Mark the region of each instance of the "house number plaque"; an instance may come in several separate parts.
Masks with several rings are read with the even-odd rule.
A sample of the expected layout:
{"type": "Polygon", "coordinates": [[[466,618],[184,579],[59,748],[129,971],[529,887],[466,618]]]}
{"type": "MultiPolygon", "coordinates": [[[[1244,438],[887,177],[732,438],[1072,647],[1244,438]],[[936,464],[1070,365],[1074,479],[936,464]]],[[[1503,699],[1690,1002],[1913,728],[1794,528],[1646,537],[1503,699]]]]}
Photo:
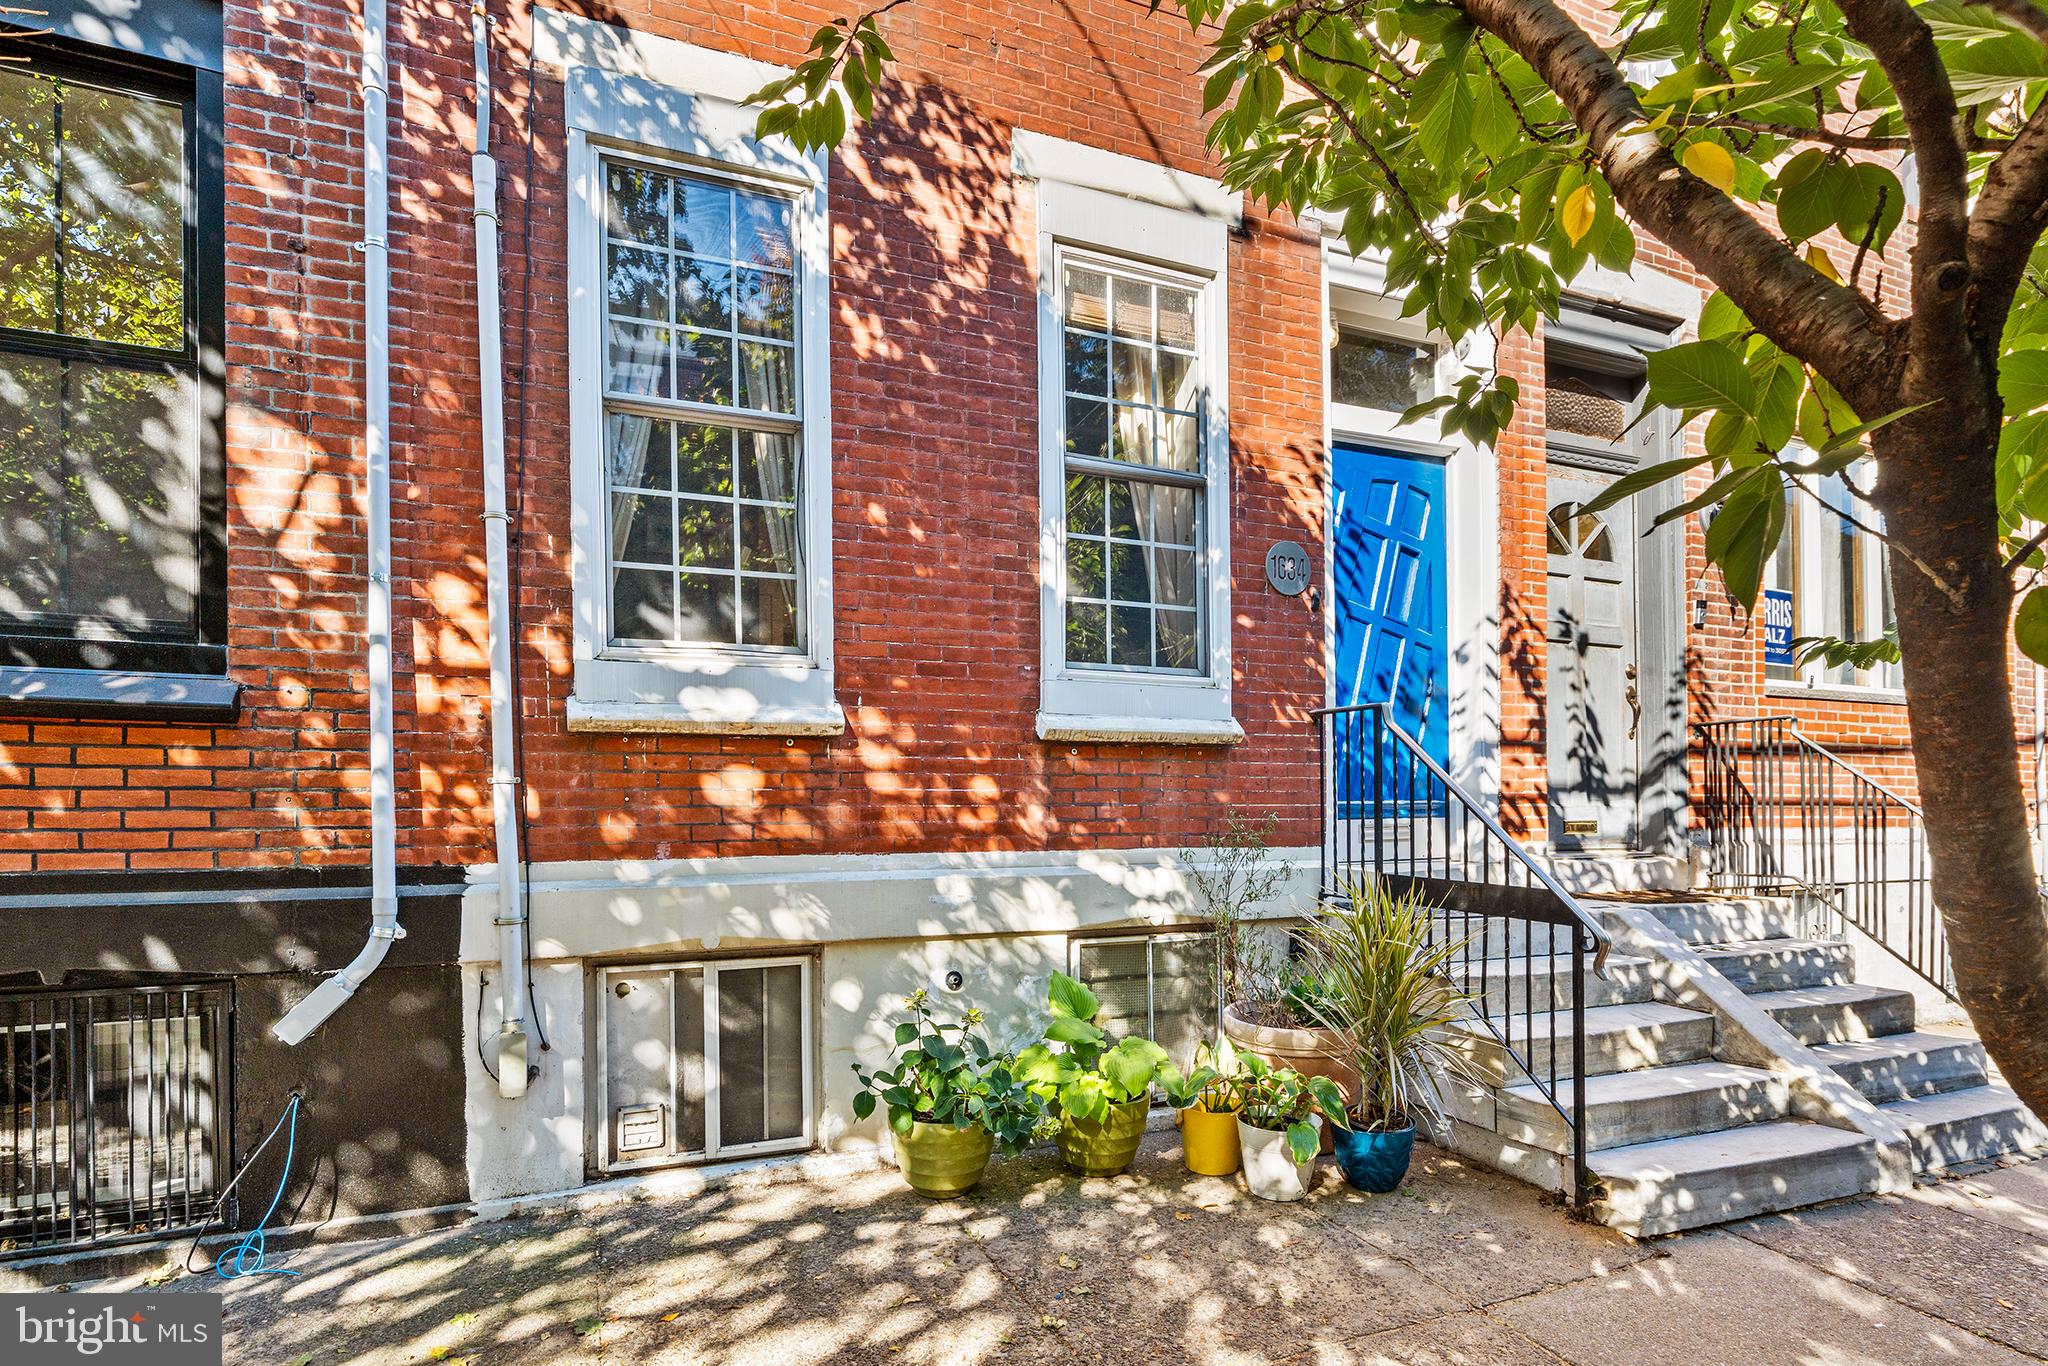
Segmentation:
{"type": "Polygon", "coordinates": [[[1276,592],[1289,597],[1298,596],[1308,588],[1312,574],[1312,565],[1308,552],[1299,543],[1289,540],[1273,544],[1266,558],[1266,576],[1270,587],[1276,592]]]}

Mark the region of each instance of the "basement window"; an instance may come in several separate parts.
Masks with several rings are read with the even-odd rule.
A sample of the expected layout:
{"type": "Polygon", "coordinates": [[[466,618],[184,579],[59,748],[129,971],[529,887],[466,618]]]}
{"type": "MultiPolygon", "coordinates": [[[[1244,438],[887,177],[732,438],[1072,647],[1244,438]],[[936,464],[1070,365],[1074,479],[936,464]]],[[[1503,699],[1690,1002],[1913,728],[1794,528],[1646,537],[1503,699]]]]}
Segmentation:
{"type": "Polygon", "coordinates": [[[215,1201],[217,1172],[226,1151],[227,1077],[223,1040],[229,990],[220,984],[0,995],[0,1228],[0,1246],[24,1252],[175,1233],[199,1225],[215,1201]]]}
{"type": "Polygon", "coordinates": [[[1197,1045],[1216,1033],[1218,1007],[1215,996],[1213,943],[1207,932],[1103,937],[1074,940],[1071,965],[1074,976],[1096,994],[1103,1006],[1102,1025],[1115,1037],[1138,1033],[1163,1045],[1177,1067],[1189,1068],[1197,1045]]]}
{"type": "Polygon", "coordinates": [[[813,1143],[811,960],[793,957],[610,968],[598,976],[602,1024],[600,1069],[604,1103],[596,1150],[602,1170],[615,1171],[798,1150],[813,1143]]]}

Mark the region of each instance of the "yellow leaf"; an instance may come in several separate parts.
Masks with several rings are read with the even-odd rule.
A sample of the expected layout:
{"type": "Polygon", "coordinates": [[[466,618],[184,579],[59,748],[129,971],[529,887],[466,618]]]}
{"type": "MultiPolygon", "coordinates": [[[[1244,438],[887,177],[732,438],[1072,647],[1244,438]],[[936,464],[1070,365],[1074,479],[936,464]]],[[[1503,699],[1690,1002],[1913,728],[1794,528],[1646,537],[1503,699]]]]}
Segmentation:
{"type": "Polygon", "coordinates": [[[1269,63],[1279,64],[1285,55],[1285,46],[1275,41],[1265,49],[1264,54],[1269,63]]]}
{"type": "Polygon", "coordinates": [[[666,1323],[672,1323],[679,1319],[681,1315],[679,1311],[672,1311],[661,1316],[660,1321],[666,1323]]]}
{"type": "Polygon", "coordinates": [[[1842,277],[1827,252],[1817,245],[1810,245],[1805,255],[1806,262],[1817,272],[1836,283],[1842,283],[1842,277]]]}
{"type": "Polygon", "coordinates": [[[1730,153],[1717,143],[1703,141],[1690,144],[1683,153],[1682,163],[1691,173],[1725,193],[1732,189],[1735,176],[1735,163],[1730,153]]]}
{"type": "Polygon", "coordinates": [[[1597,202],[1593,188],[1588,184],[1581,184],[1568,195],[1561,209],[1561,223],[1570,242],[1575,245],[1585,237],[1593,225],[1597,210],[1597,202]]]}

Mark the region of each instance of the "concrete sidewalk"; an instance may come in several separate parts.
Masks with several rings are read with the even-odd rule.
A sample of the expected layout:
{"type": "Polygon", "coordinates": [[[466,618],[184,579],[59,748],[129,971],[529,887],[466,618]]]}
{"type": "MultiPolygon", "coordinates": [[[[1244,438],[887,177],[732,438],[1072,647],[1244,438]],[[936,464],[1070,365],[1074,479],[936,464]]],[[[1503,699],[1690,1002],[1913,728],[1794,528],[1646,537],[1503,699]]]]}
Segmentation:
{"type": "MultiPolygon", "coordinates": [[[[1064,1174],[1051,1154],[998,1162],[984,1188],[962,1202],[927,1203],[885,1171],[826,1185],[785,1184],[451,1229],[419,1236],[323,1246],[291,1255],[299,1276],[248,1279],[226,1288],[230,1363],[688,1363],[692,1366],[806,1366],[810,1363],[1399,1363],[1403,1366],[1755,1364],[2002,1363],[2048,1360],[2048,1161],[1994,1170],[1900,1198],[1868,1199],[1641,1245],[1571,1220],[1531,1189],[1431,1150],[1420,1150],[1408,1186],[1391,1197],[1352,1193],[1326,1162],[1312,1199],[1291,1207],[1252,1200],[1234,1182],[1189,1177],[1179,1168],[1177,1134],[1154,1134],[1132,1174],[1087,1182],[1064,1174]]],[[[162,1288],[215,1290],[211,1275],[162,1288]]]]}

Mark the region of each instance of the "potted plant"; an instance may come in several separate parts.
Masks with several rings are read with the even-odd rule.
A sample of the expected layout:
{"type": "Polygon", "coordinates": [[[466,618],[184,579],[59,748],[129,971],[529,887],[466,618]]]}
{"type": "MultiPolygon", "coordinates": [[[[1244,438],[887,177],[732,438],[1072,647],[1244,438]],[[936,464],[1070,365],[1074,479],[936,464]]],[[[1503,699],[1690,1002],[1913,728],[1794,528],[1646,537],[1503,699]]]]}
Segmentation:
{"type": "Polygon", "coordinates": [[[1340,1128],[1346,1124],[1344,1098],[1328,1076],[1307,1076],[1291,1068],[1274,1068],[1255,1055],[1246,1055],[1243,1100],[1237,1119],[1246,1184],[1253,1195],[1269,1200],[1288,1201],[1303,1199],[1312,1185],[1321,1121],[1326,1116],[1340,1128]]]}
{"type": "Polygon", "coordinates": [[[853,1064],[860,1089],[852,1099],[856,1117],[865,1120],[884,1104],[898,1168],[911,1188],[934,1199],[964,1194],[981,1181],[996,1145],[1013,1154],[1029,1143],[1044,1114],[1038,1098],[1023,1085],[1010,1058],[994,1053],[981,1033],[982,1011],[970,1008],[957,1024],[940,1024],[933,1016],[926,991],[919,989],[905,1001],[910,1018],[896,1024],[894,1066],[867,1071],[853,1064]]]}
{"type": "Polygon", "coordinates": [[[1174,1109],[1182,1131],[1184,1165],[1193,1174],[1228,1177],[1239,1169],[1241,1152],[1236,1118],[1242,1107],[1244,1074],[1235,1051],[1227,1039],[1220,1039],[1213,1048],[1206,1042],[1198,1046],[1192,1071],[1184,1077],[1170,1068],[1163,1069],[1159,1081],[1161,1094],[1174,1109]]]}
{"type": "MultiPolygon", "coordinates": [[[[1358,1076],[1344,1038],[1326,1025],[1323,1007],[1329,990],[1309,962],[1292,957],[1275,963],[1269,975],[1252,981],[1259,991],[1255,998],[1234,1002],[1224,1009],[1223,1033],[1241,1055],[1258,1056],[1272,1067],[1330,1079],[1348,1101],[1357,1094],[1358,1076]]],[[[1329,1135],[1324,1136],[1324,1151],[1328,1151],[1329,1135]]]]}
{"type": "Polygon", "coordinates": [[[1335,1139],[1335,1155],[1346,1178],[1355,1188],[1376,1193],[1393,1192],[1404,1178],[1411,1160],[1417,1115],[1444,1122],[1440,1079],[1468,1075],[1465,1059],[1443,1042],[1442,1029],[1462,1017],[1469,998],[1456,989],[1444,968],[1463,943],[1434,935],[1435,908],[1414,892],[1398,898],[1376,885],[1350,888],[1349,909],[1325,911],[1304,934],[1309,956],[1326,991],[1311,1007],[1316,1019],[1343,1039],[1345,1055],[1360,1080],[1347,1127],[1335,1139]]]}
{"type": "Polygon", "coordinates": [[[1153,1082],[1169,1064],[1165,1050],[1151,1040],[1133,1036],[1112,1043],[1095,1021],[1102,1007],[1093,993],[1074,978],[1055,972],[1047,995],[1051,1016],[1042,1040],[1018,1052],[1015,1075],[1058,1112],[1057,1147],[1068,1166],[1079,1174],[1107,1176],[1120,1173],[1130,1165],[1143,1138],[1153,1082]]]}

